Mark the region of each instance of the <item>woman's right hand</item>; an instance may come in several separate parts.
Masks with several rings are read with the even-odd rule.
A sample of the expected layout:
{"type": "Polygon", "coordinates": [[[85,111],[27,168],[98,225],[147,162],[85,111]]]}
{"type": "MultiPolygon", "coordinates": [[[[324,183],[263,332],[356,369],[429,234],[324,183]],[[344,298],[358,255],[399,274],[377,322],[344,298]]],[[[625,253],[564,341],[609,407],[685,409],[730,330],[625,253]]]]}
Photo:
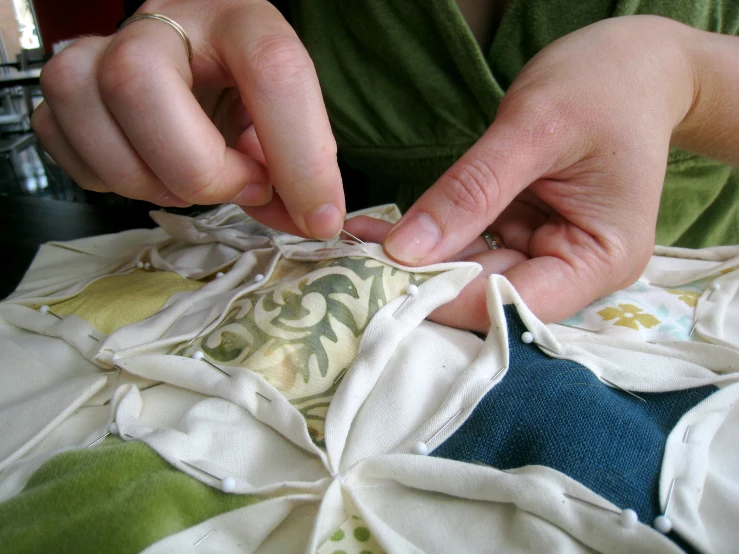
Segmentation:
{"type": "Polygon", "coordinates": [[[336,148],[313,64],[293,29],[267,0],[150,0],[138,11],[164,14],[184,27],[194,46],[191,66],[178,33],[164,22],[146,18],[132,23],[113,36],[82,38],[53,58],[44,67],[40,82],[46,100],[33,112],[32,125],[43,147],[75,181],[87,190],[108,191],[166,206],[235,202],[261,222],[289,233],[325,239],[336,235],[342,228],[345,211],[343,191],[336,156],[336,148]]]}

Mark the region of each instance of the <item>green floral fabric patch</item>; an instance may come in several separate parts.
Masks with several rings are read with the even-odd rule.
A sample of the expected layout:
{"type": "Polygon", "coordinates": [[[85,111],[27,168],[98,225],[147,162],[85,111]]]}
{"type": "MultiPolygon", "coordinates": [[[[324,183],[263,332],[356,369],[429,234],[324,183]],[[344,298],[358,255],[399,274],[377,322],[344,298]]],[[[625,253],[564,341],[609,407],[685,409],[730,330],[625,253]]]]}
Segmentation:
{"type": "Polygon", "coordinates": [[[695,311],[700,297],[712,277],[681,285],[679,288],[667,288],[649,284],[640,280],[629,287],[596,300],[577,314],[562,322],[563,325],[584,329],[603,334],[614,333],[633,333],[648,341],[686,341],[695,340],[692,331],[695,321],[695,311]]]}

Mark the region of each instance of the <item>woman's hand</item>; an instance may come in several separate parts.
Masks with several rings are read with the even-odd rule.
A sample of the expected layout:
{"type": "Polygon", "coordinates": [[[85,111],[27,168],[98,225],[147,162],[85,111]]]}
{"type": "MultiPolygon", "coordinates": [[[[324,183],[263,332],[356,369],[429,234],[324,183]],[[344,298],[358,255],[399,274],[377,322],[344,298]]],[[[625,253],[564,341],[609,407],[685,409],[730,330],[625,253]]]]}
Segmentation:
{"type": "Polygon", "coordinates": [[[632,283],[640,276],[653,250],[657,215],[671,137],[694,103],[694,74],[686,48],[702,33],[665,18],[641,16],[605,20],[573,33],[550,45],[529,62],[509,89],[493,124],[474,146],[425,193],[389,233],[383,244],[390,257],[411,265],[425,265],[458,258],[484,230],[500,234],[507,249],[479,252],[480,239],[474,259],[484,265],[487,271],[465,293],[457,308],[452,303],[447,309],[456,326],[483,331],[489,326],[482,281],[493,270],[505,274],[537,316],[548,323],[568,317],[595,299],[632,283]]]}
{"type": "MultiPolygon", "coordinates": [[[[434,321],[448,326],[485,332],[489,325],[484,307],[487,281],[487,275],[500,274],[528,259],[526,255],[516,250],[505,248],[497,250],[494,256],[489,255],[489,247],[482,237],[478,237],[452,258],[444,261],[470,261],[479,263],[482,267],[482,273],[472,282],[452,301],[435,310],[428,318],[434,321]]],[[[389,222],[366,216],[361,216],[347,219],[344,229],[364,242],[382,243],[392,226],[389,222]]]]}
{"type": "Polygon", "coordinates": [[[327,239],[339,233],[344,216],[344,198],[336,156],[336,148],[313,64],[292,28],[266,0],[149,0],[139,11],[164,14],[179,23],[191,37],[194,56],[191,67],[179,35],[165,23],[149,19],[137,20],[111,37],[83,38],[46,63],[40,80],[46,101],[33,113],[32,124],[44,148],[76,182],[88,190],[109,191],[166,206],[236,202],[258,220],[291,233],[327,239]]]}

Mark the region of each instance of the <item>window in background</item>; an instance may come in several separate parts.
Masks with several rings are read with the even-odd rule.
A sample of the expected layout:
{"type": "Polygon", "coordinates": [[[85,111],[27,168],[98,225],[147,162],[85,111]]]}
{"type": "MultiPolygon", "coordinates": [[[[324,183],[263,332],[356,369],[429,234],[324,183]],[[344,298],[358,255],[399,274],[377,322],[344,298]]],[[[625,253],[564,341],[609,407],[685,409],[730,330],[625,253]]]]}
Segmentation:
{"type": "Polygon", "coordinates": [[[36,49],[41,46],[33,7],[29,0],[13,0],[15,16],[20,34],[20,44],[23,49],[36,49]]]}

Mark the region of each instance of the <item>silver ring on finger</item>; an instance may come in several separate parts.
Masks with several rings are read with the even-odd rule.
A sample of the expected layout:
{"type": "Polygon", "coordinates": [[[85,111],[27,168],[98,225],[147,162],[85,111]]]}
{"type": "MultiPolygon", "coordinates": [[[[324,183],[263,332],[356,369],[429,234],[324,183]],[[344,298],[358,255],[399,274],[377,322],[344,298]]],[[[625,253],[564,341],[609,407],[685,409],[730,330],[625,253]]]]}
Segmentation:
{"type": "Polygon", "coordinates": [[[501,236],[497,233],[485,232],[481,234],[481,236],[488,246],[490,250],[494,250],[502,248],[506,248],[501,236]]]}

